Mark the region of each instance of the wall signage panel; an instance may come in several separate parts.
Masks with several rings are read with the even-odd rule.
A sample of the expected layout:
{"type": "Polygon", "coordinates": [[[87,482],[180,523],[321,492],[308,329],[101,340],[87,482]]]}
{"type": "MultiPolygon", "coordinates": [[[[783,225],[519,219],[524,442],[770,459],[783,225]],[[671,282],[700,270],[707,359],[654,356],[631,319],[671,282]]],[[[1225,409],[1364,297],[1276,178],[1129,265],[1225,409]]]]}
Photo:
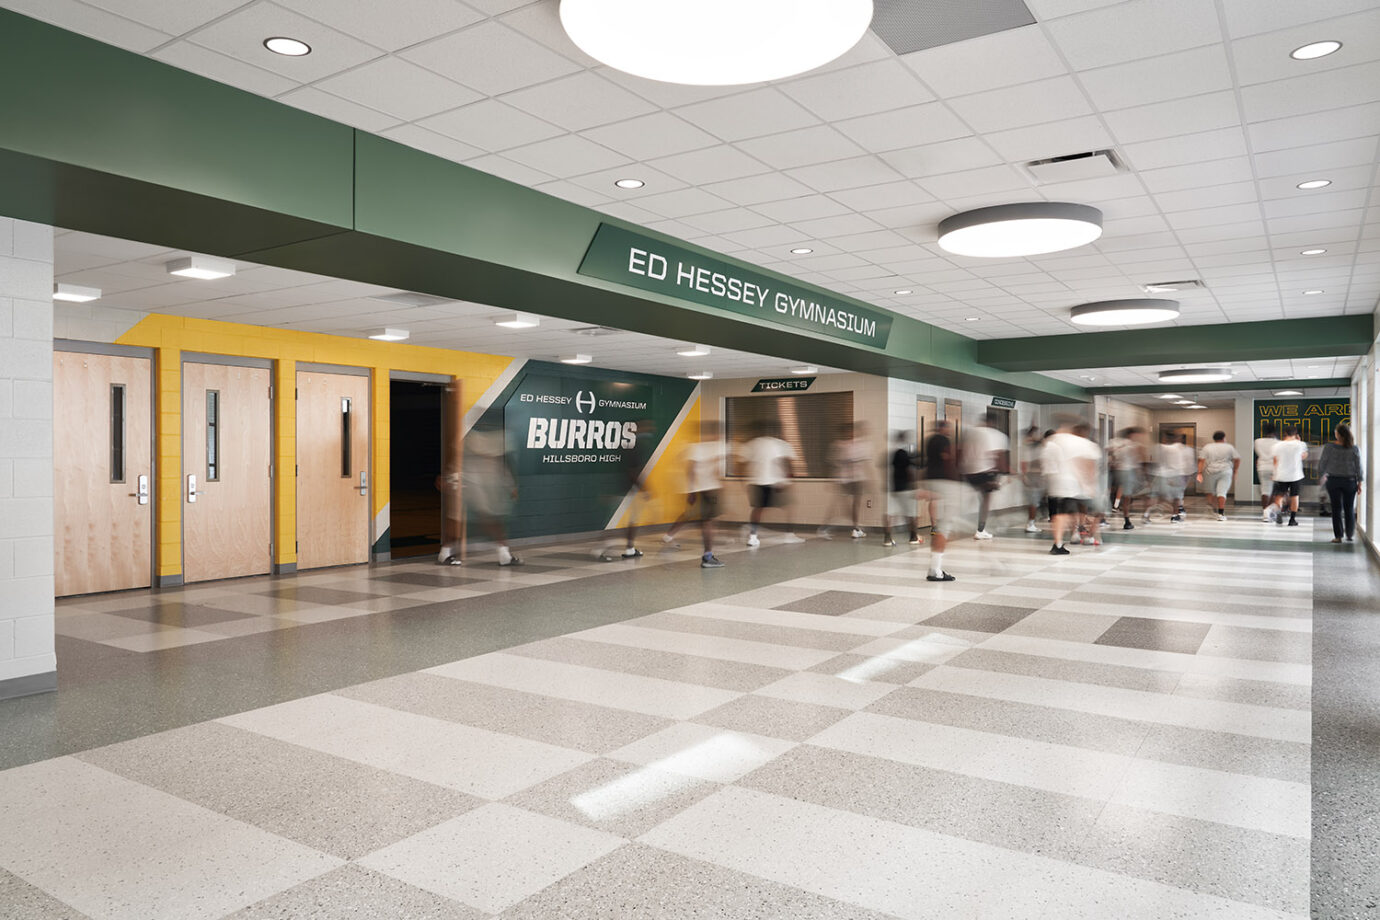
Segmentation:
{"type": "Polygon", "coordinates": [[[775,392],[797,392],[809,389],[816,378],[812,377],[802,377],[759,379],[750,392],[754,393],[775,392]]]}
{"type": "Polygon", "coordinates": [[[607,224],[600,225],[577,272],[582,274],[793,328],[880,348],[886,347],[893,318],[883,311],[859,305],[834,302],[828,296],[754,271],[607,224]]]}
{"type": "Polygon", "coordinates": [[[620,469],[637,445],[639,423],[654,415],[652,388],[648,385],[612,380],[595,380],[528,374],[508,399],[503,417],[509,443],[515,447],[516,469],[519,475],[551,473],[594,473],[620,469]]]}
{"type": "Polygon", "coordinates": [[[1011,398],[994,396],[991,401],[991,407],[1012,409],[1016,409],[1016,400],[1011,398]]]}
{"type": "MultiPolygon", "coordinates": [[[[1298,426],[1301,439],[1310,445],[1310,455],[1306,468],[1306,482],[1316,484],[1316,465],[1321,455],[1321,445],[1331,440],[1336,426],[1342,423],[1350,424],[1351,408],[1350,398],[1328,399],[1291,399],[1254,402],[1254,437],[1261,437],[1264,423],[1273,422],[1278,430],[1278,436],[1282,438],[1285,430],[1292,426],[1298,426]]],[[[1254,481],[1259,482],[1258,473],[1254,481]]]]}

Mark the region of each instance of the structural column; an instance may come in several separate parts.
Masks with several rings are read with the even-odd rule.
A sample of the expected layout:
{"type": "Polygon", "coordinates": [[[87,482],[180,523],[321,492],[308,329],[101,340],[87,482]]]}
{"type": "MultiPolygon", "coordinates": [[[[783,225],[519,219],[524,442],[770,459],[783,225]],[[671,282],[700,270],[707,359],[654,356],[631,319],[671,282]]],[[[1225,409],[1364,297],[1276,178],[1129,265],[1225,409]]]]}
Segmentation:
{"type": "Polygon", "coordinates": [[[52,227],[0,217],[0,698],[55,689],[54,606],[53,342],[53,238],[52,227]]]}

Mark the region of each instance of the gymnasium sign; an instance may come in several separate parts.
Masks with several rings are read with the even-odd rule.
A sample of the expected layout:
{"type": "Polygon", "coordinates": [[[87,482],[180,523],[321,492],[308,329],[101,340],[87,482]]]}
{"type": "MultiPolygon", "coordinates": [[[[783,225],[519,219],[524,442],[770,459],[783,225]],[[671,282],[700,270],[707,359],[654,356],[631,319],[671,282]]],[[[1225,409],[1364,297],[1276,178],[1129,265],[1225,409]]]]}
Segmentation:
{"type": "Polygon", "coordinates": [[[788,327],[880,348],[887,346],[892,317],[883,311],[835,298],[739,266],[607,224],[600,225],[577,272],[586,275],[788,327]]]}
{"type": "Polygon", "coordinates": [[[518,475],[581,472],[607,472],[620,469],[638,445],[639,428],[653,415],[651,386],[618,381],[527,375],[508,399],[503,413],[508,442],[514,447],[518,475]]]}

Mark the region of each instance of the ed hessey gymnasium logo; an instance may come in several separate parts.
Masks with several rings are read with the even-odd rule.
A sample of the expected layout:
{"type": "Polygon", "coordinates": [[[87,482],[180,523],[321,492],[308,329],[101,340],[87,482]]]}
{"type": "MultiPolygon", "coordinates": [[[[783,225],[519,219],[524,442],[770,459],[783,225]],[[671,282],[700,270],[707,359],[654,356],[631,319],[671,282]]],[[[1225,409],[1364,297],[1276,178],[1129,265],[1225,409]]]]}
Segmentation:
{"type": "Polygon", "coordinates": [[[597,406],[597,400],[595,394],[591,391],[579,390],[574,399],[576,410],[583,414],[592,414],[597,406]]]}

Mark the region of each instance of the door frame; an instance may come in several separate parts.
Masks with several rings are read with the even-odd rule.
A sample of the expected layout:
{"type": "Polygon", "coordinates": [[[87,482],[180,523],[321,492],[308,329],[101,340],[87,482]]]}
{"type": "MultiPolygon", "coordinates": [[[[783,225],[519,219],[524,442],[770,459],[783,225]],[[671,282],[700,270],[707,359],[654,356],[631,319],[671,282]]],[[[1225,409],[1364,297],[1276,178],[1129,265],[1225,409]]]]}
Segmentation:
{"type": "MultiPolygon", "coordinates": [[[[293,373],[294,397],[294,438],[296,444],[296,435],[299,422],[297,415],[296,384],[299,373],[333,374],[364,377],[367,381],[369,420],[367,436],[366,457],[368,480],[371,490],[377,487],[374,465],[375,429],[377,422],[377,407],[375,403],[375,379],[376,369],[370,366],[348,365],[314,362],[295,362],[293,373]]],[[[388,561],[375,559],[373,549],[378,537],[375,526],[375,515],[372,510],[373,503],[371,499],[366,506],[366,561],[360,564],[370,565],[377,561],[388,561]]],[[[297,477],[294,470],[294,517],[297,511],[297,477]]],[[[299,532],[296,528],[293,535],[295,544],[299,532]]],[[[291,572],[297,571],[297,563],[293,562],[291,572]]],[[[294,453],[294,464],[299,459],[294,453]]],[[[297,555],[294,547],[294,560],[297,555]]],[[[290,571],[283,567],[284,572],[290,571]]]]}
{"type": "MultiPolygon", "coordinates": [[[[183,351],[179,368],[179,395],[185,400],[185,367],[188,363],[246,367],[269,370],[270,395],[269,442],[270,462],[269,484],[270,506],[270,523],[269,546],[270,574],[275,574],[277,556],[276,537],[278,530],[278,508],[276,484],[278,474],[277,463],[278,454],[277,433],[277,402],[275,398],[276,377],[274,360],[209,353],[183,351]]],[[[185,443],[186,427],[183,415],[183,404],[179,404],[178,411],[180,435],[179,460],[181,489],[185,491],[187,473],[185,443]]],[[[183,579],[186,575],[186,511],[179,514],[179,544],[181,548],[183,579]]],[[[179,504],[185,504],[185,492],[179,491],[179,504]]]]}
{"type": "MultiPolygon", "coordinates": [[[[393,369],[389,369],[388,384],[395,381],[446,386],[450,386],[455,379],[451,375],[393,369]]],[[[392,558],[391,547],[388,553],[371,553],[371,562],[389,562],[392,558]]],[[[390,462],[389,500],[390,504],[390,531],[391,529],[391,509],[393,492],[392,485],[392,467],[390,462]]],[[[442,495],[442,527],[444,532],[447,509],[446,505],[447,497],[442,495]]],[[[390,444],[392,436],[393,412],[390,404],[389,421],[389,430],[390,444]]],[[[443,399],[442,410],[443,427],[448,421],[445,410],[445,402],[443,399]]],[[[378,537],[371,533],[371,548],[378,537]]],[[[443,430],[442,437],[444,443],[449,432],[443,430]]],[[[375,410],[371,402],[371,413],[375,410]]]]}
{"type": "Polygon", "coordinates": [[[160,577],[158,573],[158,558],[160,505],[157,413],[158,373],[156,350],[151,347],[133,346],[71,339],[53,338],[53,352],[140,358],[149,360],[149,372],[150,490],[149,506],[150,522],[150,586],[157,587],[180,585],[182,581],[181,575],[160,577]]]}

